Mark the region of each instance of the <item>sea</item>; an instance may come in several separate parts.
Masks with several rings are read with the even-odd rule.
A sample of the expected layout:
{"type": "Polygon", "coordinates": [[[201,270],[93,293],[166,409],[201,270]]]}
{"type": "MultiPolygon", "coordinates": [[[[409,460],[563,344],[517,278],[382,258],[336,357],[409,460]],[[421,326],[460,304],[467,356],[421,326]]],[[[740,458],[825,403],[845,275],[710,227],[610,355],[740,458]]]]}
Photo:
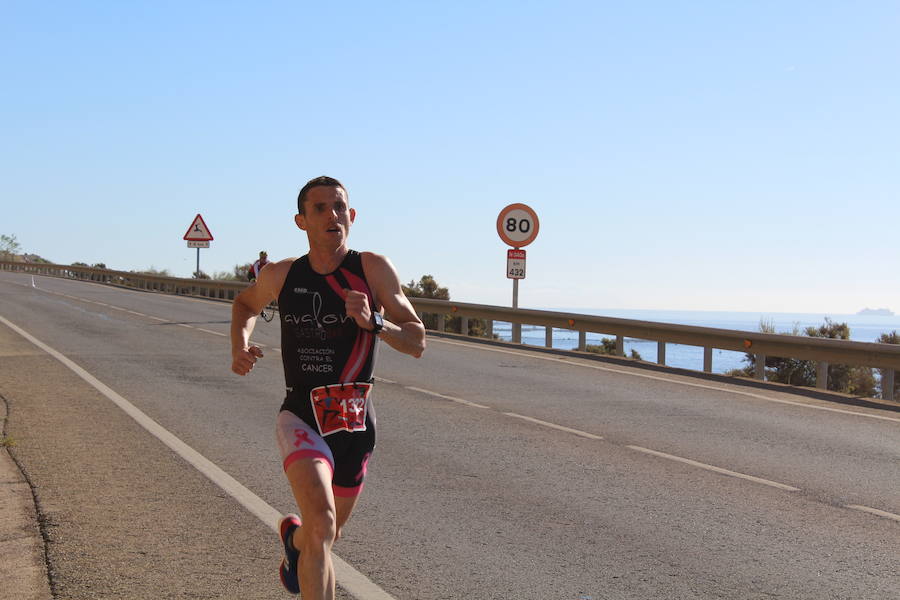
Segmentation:
{"type": "MultiPolygon", "coordinates": [[[[759,332],[761,322],[772,324],[777,333],[791,333],[796,329],[802,332],[808,327],[818,327],[824,324],[827,318],[836,323],[847,323],[850,329],[850,340],[875,343],[881,334],[900,330],[900,316],[894,315],[742,312],[706,311],[600,309],[563,309],[553,308],[555,312],[593,315],[663,323],[689,325],[733,330],[759,332]]],[[[703,347],[669,343],[666,347],[666,365],[695,370],[703,370],[703,347]]],[[[747,367],[746,353],[714,349],[712,369],[716,374],[747,367]]],[[[644,361],[657,362],[657,342],[630,338],[625,338],[625,354],[630,357],[632,350],[636,350],[644,361]]],[[[553,347],[560,349],[576,349],[578,345],[578,331],[553,329],[553,347]]],[[[522,325],[522,340],[525,344],[545,346],[545,331],[543,327],[522,325]]],[[[511,323],[494,321],[494,333],[504,340],[511,341],[511,323]]],[[[599,344],[602,337],[614,338],[614,335],[586,333],[587,344],[599,344]]]]}

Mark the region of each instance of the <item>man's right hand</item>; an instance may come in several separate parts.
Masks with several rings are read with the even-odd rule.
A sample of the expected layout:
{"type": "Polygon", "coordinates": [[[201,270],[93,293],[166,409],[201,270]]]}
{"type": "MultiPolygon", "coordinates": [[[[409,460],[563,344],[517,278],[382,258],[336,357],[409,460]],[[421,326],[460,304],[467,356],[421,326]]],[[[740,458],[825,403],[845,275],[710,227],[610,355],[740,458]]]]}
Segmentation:
{"type": "Polygon", "coordinates": [[[238,351],[233,354],[233,361],[231,369],[235,373],[243,376],[249,373],[253,368],[258,359],[264,357],[262,350],[257,346],[252,346],[238,351]]]}

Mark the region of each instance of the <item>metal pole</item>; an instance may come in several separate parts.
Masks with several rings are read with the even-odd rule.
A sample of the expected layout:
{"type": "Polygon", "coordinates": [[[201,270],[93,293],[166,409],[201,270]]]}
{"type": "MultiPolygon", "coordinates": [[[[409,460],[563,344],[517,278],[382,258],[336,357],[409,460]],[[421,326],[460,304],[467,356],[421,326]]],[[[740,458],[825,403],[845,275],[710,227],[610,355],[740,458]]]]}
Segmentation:
{"type": "MultiPolygon", "coordinates": [[[[512,323],[512,341],[516,343],[521,343],[521,323],[512,323]]],[[[518,297],[519,279],[513,279],[513,294],[512,305],[513,309],[518,309],[518,297]]]]}
{"type": "Polygon", "coordinates": [[[199,278],[199,270],[200,272],[199,263],[200,253],[200,249],[198,246],[197,251],[197,259],[196,263],[197,265],[195,273],[195,277],[199,278]]]}

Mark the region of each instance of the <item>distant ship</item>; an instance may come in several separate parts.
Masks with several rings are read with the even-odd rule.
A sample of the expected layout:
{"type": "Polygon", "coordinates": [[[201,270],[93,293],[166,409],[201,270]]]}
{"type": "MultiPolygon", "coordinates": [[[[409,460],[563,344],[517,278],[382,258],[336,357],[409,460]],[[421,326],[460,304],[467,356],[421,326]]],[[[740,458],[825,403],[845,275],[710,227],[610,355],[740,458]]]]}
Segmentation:
{"type": "Polygon", "coordinates": [[[890,310],[886,308],[873,309],[865,308],[858,312],[857,315],[870,316],[894,316],[894,313],[890,310]]]}

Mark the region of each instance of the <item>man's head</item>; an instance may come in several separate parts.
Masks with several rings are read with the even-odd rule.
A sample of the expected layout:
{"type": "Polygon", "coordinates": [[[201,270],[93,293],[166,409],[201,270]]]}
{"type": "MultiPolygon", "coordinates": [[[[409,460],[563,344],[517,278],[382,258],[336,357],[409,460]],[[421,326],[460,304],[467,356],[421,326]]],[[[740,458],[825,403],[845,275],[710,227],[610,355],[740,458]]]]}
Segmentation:
{"type": "Polygon", "coordinates": [[[337,248],[345,244],[351,225],[355,219],[356,211],[350,207],[346,190],[339,181],[331,177],[321,176],[309,181],[298,194],[298,212],[295,216],[295,224],[307,233],[311,249],[318,248],[337,248]]]}
{"type": "Polygon", "coordinates": [[[310,190],[317,187],[334,187],[343,190],[345,199],[349,200],[349,196],[346,189],[341,182],[334,178],[323,175],[312,179],[305,184],[301,189],[297,198],[298,210],[298,214],[302,215],[305,214],[307,197],[310,190]]]}
{"type": "Polygon", "coordinates": [[[259,255],[260,259],[266,259],[267,257],[267,252],[265,251],[260,251],[259,255]]]}

